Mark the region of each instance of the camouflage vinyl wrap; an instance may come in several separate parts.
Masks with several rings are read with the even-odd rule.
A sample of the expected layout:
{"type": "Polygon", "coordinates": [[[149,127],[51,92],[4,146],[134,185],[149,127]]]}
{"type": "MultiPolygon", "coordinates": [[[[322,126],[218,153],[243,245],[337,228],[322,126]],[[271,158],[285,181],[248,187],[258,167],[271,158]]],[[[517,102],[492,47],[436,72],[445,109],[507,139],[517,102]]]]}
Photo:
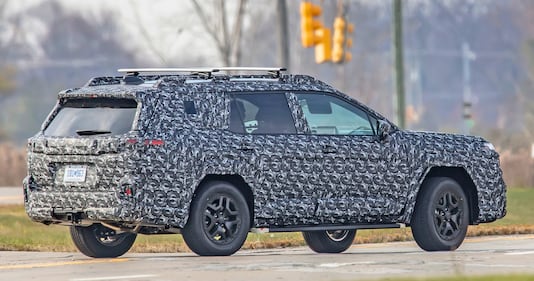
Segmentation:
{"type": "Polygon", "coordinates": [[[486,146],[486,141],[479,137],[398,130],[392,123],[392,131],[386,139],[381,140],[376,136],[334,136],[312,135],[294,93],[315,92],[336,95],[362,108],[375,118],[389,122],[377,113],[320,81],[304,75],[284,75],[279,79],[267,79],[263,76],[232,76],[243,80],[233,83],[227,75],[199,82],[197,76],[142,76],[147,80],[158,80],[150,86],[121,85],[121,77],[94,78],[84,87],[60,92],[58,104],[45,121],[41,131],[28,141],[28,176],[24,182],[26,212],[33,220],[46,223],[71,223],[63,214],[80,213],[85,220],[112,222],[125,225],[183,227],[187,221],[189,208],[195,191],[205,177],[216,175],[220,178],[241,178],[253,194],[253,227],[275,227],[326,224],[370,224],[409,223],[419,191],[427,174],[437,167],[465,170],[474,184],[471,191],[474,215],[472,223],[490,222],[505,215],[506,191],[497,153],[486,146]],[[63,101],[71,97],[128,97],[139,102],[132,131],[124,135],[62,138],[44,136],[43,131],[56,114],[63,101]],[[228,93],[247,93],[252,92],[284,93],[287,98],[298,134],[272,135],[239,134],[228,131],[230,101],[228,93]],[[63,176],[66,165],[84,165],[87,170],[86,181],[79,183],[63,183],[63,176]],[[184,101],[194,102],[196,114],[185,113],[184,101]],[[335,153],[324,153],[324,147],[336,147],[335,153]]]}

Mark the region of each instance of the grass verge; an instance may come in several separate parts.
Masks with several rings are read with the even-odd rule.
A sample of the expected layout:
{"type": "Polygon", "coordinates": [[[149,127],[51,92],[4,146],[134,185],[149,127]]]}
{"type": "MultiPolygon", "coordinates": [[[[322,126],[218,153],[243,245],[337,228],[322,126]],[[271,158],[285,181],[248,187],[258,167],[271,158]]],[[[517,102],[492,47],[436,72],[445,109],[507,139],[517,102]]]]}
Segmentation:
{"type": "MultiPolygon", "coordinates": [[[[77,251],[72,243],[67,227],[54,225],[48,226],[33,222],[26,216],[23,206],[0,206],[0,250],[47,251],[77,251]]],[[[493,223],[469,227],[468,236],[524,234],[534,234],[534,207],[531,202],[534,202],[534,189],[522,189],[516,188],[509,190],[507,195],[508,201],[508,213],[506,217],[493,223]]],[[[181,235],[139,235],[131,252],[180,252],[189,251],[182,239],[181,235]]],[[[268,233],[266,234],[250,234],[243,248],[248,249],[255,249],[299,246],[306,245],[300,233],[268,233]]],[[[413,240],[410,228],[403,229],[369,230],[359,230],[354,243],[369,243],[403,241],[413,240]]]]}

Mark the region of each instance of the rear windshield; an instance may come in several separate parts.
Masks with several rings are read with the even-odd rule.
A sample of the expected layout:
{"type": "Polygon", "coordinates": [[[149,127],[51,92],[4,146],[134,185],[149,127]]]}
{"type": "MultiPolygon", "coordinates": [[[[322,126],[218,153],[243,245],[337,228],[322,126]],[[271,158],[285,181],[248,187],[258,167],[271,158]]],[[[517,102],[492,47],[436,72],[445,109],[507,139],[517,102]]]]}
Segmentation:
{"type": "Polygon", "coordinates": [[[83,136],[106,135],[118,135],[126,133],[131,130],[135,116],[137,105],[136,101],[131,99],[103,98],[84,98],[82,99],[70,99],[61,105],[57,114],[44,131],[44,134],[48,136],[83,136]]]}

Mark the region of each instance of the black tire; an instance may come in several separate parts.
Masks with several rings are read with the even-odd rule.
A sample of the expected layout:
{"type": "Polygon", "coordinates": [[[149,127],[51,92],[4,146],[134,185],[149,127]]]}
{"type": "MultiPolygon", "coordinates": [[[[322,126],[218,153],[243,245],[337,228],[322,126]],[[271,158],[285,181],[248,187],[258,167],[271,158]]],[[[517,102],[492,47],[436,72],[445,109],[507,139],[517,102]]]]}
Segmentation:
{"type": "Polygon", "coordinates": [[[348,249],[352,244],[354,240],[356,234],[356,230],[330,230],[328,231],[303,231],[302,233],[305,240],[308,246],[314,251],[318,253],[340,253],[348,249]]]}
{"type": "Polygon", "coordinates": [[[211,182],[202,187],[192,202],[188,221],[182,231],[183,238],[190,249],[197,254],[201,256],[223,256],[232,255],[241,248],[247,237],[250,227],[250,218],[249,207],[244,197],[236,187],[226,182],[217,181],[211,182]]]}
{"type": "Polygon", "coordinates": [[[70,226],[70,232],[73,242],[80,252],[87,256],[97,258],[112,258],[120,256],[126,253],[131,247],[135,241],[137,234],[125,232],[118,234],[113,230],[98,223],[96,223],[86,227],[78,226],[70,226]]]}
{"type": "Polygon", "coordinates": [[[462,189],[457,182],[452,179],[444,177],[430,178],[422,188],[418,197],[413,215],[411,221],[411,225],[412,233],[417,244],[423,249],[427,251],[452,251],[458,248],[462,243],[466,235],[469,222],[469,209],[467,197],[462,189]]]}

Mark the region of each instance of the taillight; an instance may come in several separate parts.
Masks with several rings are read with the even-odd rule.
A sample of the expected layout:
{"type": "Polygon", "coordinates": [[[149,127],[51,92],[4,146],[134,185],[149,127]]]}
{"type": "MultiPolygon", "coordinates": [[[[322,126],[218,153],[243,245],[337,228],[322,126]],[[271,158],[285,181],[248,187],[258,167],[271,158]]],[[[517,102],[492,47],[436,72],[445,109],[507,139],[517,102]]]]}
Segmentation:
{"type": "Polygon", "coordinates": [[[153,139],[151,140],[145,140],[144,143],[145,145],[149,145],[158,146],[164,145],[164,141],[160,139],[153,139]]]}
{"type": "Polygon", "coordinates": [[[132,186],[128,185],[124,186],[123,187],[123,191],[124,195],[128,196],[126,197],[130,197],[134,196],[134,188],[132,186]]]}
{"type": "Polygon", "coordinates": [[[137,190],[135,189],[137,188],[135,182],[132,177],[131,175],[125,175],[119,182],[119,189],[120,197],[124,199],[130,200],[134,198],[136,194],[137,190]]]}
{"type": "Polygon", "coordinates": [[[35,139],[28,143],[28,146],[32,152],[36,152],[39,153],[44,152],[45,149],[47,145],[47,141],[43,139],[35,139]]]}

